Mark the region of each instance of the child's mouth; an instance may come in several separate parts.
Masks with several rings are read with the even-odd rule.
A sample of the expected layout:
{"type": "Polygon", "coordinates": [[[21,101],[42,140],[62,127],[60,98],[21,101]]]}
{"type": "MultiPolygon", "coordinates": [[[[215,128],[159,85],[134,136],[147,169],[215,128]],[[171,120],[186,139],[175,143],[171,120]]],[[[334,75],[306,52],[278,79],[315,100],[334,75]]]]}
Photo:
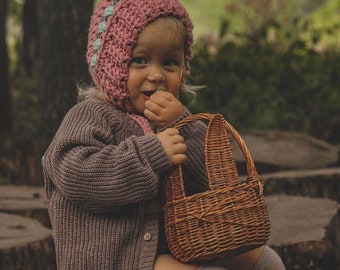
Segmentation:
{"type": "Polygon", "coordinates": [[[144,94],[144,95],[148,97],[149,97],[157,91],[146,91],[142,93],[144,94]]]}

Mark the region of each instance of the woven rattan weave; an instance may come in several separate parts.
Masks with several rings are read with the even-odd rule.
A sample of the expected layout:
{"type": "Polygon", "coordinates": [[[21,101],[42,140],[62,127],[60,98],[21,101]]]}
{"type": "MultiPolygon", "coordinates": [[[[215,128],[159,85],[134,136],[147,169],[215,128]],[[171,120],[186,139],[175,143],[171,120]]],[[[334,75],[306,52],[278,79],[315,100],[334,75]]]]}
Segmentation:
{"type": "Polygon", "coordinates": [[[208,120],[205,142],[205,162],[210,190],[188,196],[185,193],[184,182],[181,165],[177,168],[166,184],[165,228],[169,249],[178,260],[185,262],[216,259],[220,257],[227,257],[236,255],[263,245],[267,242],[270,232],[270,225],[268,213],[263,194],[263,187],[249,151],[240,135],[224,118],[221,114],[212,114],[202,113],[187,117],[175,126],[179,129],[190,122],[200,120],[208,120]],[[230,140],[230,135],[235,139],[245,158],[247,166],[247,181],[241,181],[236,166],[230,140]]]}

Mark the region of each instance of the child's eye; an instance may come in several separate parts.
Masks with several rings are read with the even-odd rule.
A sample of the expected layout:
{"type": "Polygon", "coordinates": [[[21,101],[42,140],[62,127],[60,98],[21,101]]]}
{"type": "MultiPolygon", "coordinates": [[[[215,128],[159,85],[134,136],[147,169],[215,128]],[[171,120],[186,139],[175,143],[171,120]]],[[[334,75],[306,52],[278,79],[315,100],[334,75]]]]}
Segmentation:
{"type": "Polygon", "coordinates": [[[146,59],[142,57],[134,57],[133,59],[132,57],[131,63],[139,64],[141,65],[146,63],[146,59]]]}
{"type": "Polygon", "coordinates": [[[165,67],[166,66],[170,66],[168,67],[173,66],[178,66],[179,64],[180,63],[176,60],[170,59],[166,60],[164,62],[165,67]]]}

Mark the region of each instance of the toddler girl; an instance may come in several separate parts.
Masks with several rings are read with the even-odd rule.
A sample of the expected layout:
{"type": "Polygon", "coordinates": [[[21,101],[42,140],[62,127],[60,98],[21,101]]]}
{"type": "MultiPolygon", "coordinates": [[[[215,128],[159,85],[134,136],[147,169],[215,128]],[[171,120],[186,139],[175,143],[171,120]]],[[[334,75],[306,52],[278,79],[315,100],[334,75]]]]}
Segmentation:
{"type": "MultiPolygon", "coordinates": [[[[192,56],[192,24],[186,11],[177,0],[100,0],[91,19],[87,57],[90,73],[96,86],[79,91],[80,102],[68,112],[44,156],[43,167],[48,207],[55,243],[58,269],[120,270],[153,269],[157,270],[224,269],[177,262],[168,250],[164,235],[162,212],[164,183],[176,166],[183,163],[185,173],[192,179],[186,188],[193,192],[203,191],[207,186],[203,152],[204,144],[205,125],[200,122],[189,124],[181,129],[181,133],[172,127],[177,122],[191,114],[178,99],[179,93],[187,88],[184,83],[185,77],[189,72],[189,61],[192,56]]],[[[260,269],[284,269],[277,267],[264,267],[265,263],[282,263],[271,249],[262,247],[219,264],[239,269],[260,269]]]]}

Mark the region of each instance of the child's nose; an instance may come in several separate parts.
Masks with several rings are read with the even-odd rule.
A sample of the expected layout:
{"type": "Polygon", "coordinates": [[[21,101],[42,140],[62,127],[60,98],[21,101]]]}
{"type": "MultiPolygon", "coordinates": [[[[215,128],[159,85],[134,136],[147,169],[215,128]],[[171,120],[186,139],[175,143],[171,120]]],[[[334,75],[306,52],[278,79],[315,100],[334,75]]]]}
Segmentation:
{"type": "Polygon", "coordinates": [[[148,74],[148,80],[152,81],[153,82],[161,82],[165,80],[165,77],[163,73],[161,68],[159,67],[151,67],[148,74]]]}

